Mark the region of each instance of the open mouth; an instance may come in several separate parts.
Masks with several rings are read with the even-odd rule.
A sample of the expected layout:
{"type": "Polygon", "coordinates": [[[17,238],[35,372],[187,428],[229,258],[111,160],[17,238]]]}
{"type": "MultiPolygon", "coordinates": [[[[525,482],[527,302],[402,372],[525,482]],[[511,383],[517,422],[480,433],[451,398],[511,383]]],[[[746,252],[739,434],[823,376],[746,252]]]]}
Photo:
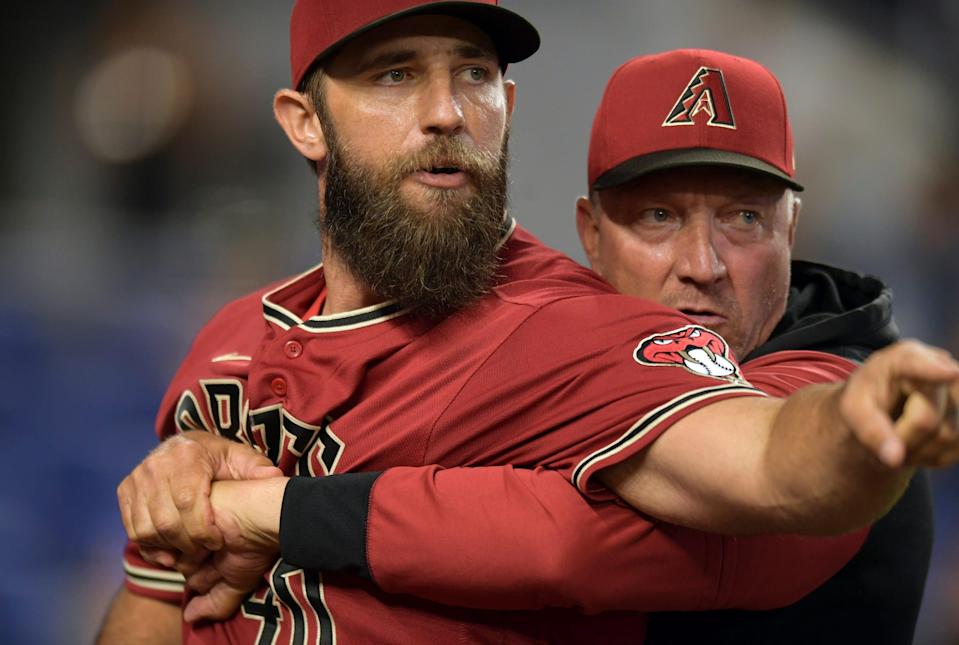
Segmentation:
{"type": "Polygon", "coordinates": [[[456,165],[447,163],[439,163],[429,167],[425,167],[413,174],[413,178],[421,184],[431,188],[440,189],[461,189],[468,185],[469,176],[462,168],[456,165]]]}
{"type": "Polygon", "coordinates": [[[683,313],[690,316],[716,316],[721,315],[714,311],[709,309],[703,308],[681,307],[680,306],[679,311],[683,313]]]}

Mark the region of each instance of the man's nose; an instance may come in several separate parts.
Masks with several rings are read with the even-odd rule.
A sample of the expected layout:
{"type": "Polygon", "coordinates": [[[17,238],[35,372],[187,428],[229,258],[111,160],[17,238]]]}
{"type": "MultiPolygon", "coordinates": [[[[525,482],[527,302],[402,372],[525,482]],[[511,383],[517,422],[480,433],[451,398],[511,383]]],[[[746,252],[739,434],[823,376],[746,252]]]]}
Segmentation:
{"type": "Polygon", "coordinates": [[[437,75],[429,80],[422,98],[421,111],[421,128],[424,133],[428,134],[450,136],[459,134],[465,126],[464,115],[460,99],[454,85],[454,80],[447,75],[437,75]]]}
{"type": "Polygon", "coordinates": [[[716,246],[711,223],[706,221],[692,221],[683,227],[679,245],[677,249],[676,268],[677,276],[683,281],[706,285],[718,282],[725,278],[727,274],[727,268],[716,246]]]}

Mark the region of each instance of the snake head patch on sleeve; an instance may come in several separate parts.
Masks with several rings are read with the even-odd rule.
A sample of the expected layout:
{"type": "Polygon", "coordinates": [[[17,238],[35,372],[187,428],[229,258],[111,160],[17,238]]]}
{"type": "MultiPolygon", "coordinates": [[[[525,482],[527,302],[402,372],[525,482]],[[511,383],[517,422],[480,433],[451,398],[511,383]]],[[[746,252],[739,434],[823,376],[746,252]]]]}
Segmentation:
{"type": "Polygon", "coordinates": [[[705,328],[693,324],[676,330],[649,336],[640,341],[634,352],[634,359],[640,364],[654,366],[672,366],[681,367],[698,375],[739,382],[744,381],[738,366],[730,356],[728,344],[721,336],[705,328]]]}

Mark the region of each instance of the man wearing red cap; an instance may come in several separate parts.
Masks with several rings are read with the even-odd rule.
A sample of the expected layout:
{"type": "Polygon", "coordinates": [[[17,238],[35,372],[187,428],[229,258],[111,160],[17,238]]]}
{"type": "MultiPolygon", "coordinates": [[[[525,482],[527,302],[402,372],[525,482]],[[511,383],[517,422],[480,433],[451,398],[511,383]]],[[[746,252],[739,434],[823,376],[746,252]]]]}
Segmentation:
{"type": "MultiPolygon", "coordinates": [[[[782,349],[815,349],[861,361],[899,336],[891,316],[891,293],[879,281],[818,264],[789,260],[799,209],[790,130],[782,90],[770,72],[753,61],[707,50],[680,50],[630,60],[613,75],[596,117],[590,145],[590,196],[577,201],[578,230],[591,265],[619,291],[667,304],[717,332],[748,362],[782,349]]],[[[335,570],[350,566],[371,571],[384,589],[479,607],[493,594],[507,607],[508,590],[542,578],[532,550],[560,561],[572,554],[543,603],[578,605],[593,610],[650,607],[649,601],[625,594],[609,597],[615,568],[604,578],[598,575],[608,540],[601,535],[594,508],[563,497],[562,485],[554,488],[549,473],[530,474],[502,469],[386,474],[371,495],[356,495],[391,522],[370,522],[354,532],[371,536],[363,561],[332,545],[315,565],[335,570]],[[526,558],[488,550],[487,545],[511,542],[526,558]],[[469,575],[462,562],[484,560],[484,576],[469,575]],[[492,503],[476,507],[477,490],[492,503]],[[517,531],[515,517],[523,517],[524,531],[517,531]]],[[[775,612],[658,613],[649,622],[648,643],[749,642],[911,642],[931,550],[931,508],[928,481],[919,474],[894,509],[874,526],[862,550],[837,576],[799,603],[775,612]]],[[[619,552],[607,559],[625,566],[619,552]]]]}
{"type": "MultiPolygon", "coordinates": [[[[316,477],[400,465],[539,464],[563,473],[587,494],[603,497],[592,475],[621,463],[607,481],[632,504],[659,516],[714,528],[731,526],[731,509],[745,529],[808,526],[825,531],[865,522],[901,489],[911,473],[902,460],[951,464],[957,456],[946,408],[925,392],[913,394],[896,424],[891,417],[906,396],[905,377],[943,386],[957,381],[959,366],[930,348],[910,343],[876,355],[843,386],[823,386],[782,401],[766,399],[745,377],[775,393],[849,372],[849,363],[826,355],[780,357],[742,373],[722,338],[672,310],[619,295],[503,218],[506,134],[513,90],[497,69],[512,60],[497,25],[509,24],[533,41],[516,16],[476,3],[394,3],[415,10],[392,14],[379,3],[362,3],[368,14],[332,33],[312,32],[323,73],[297,75],[297,23],[331,13],[325,2],[299,2],[294,13],[294,81],[307,92],[279,92],[275,105],[278,119],[296,149],[318,166],[325,265],[226,307],[202,332],[171,386],[158,419],[160,437],[200,429],[254,445],[285,474],[306,476],[219,484],[215,496],[240,494],[269,529],[244,543],[221,505],[215,523],[194,472],[155,480],[156,464],[209,465],[205,480],[279,474],[202,431],[167,442],[119,490],[127,530],[152,559],[191,572],[189,557],[174,562],[166,548],[197,556],[191,539],[201,534],[225,580],[190,577],[200,594],[185,605],[188,620],[218,591],[253,591],[226,622],[189,624],[184,633],[186,642],[354,642],[614,640],[641,640],[644,621],[634,614],[585,617],[572,613],[491,613],[461,610],[385,594],[363,576],[316,573],[318,566],[289,563],[315,557],[314,543],[337,535],[315,536],[313,500],[338,482],[373,481],[368,475],[316,477]],[[260,580],[262,548],[280,537],[284,554],[260,580]],[[744,441],[720,441],[738,427],[744,441]],[[751,502],[775,506],[750,513],[751,502]]],[[[727,542],[670,528],[678,564],[659,575],[693,574],[703,562],[756,567],[755,587],[728,580],[721,571],[700,571],[704,584],[675,582],[674,600],[715,586],[732,606],[775,604],[820,580],[859,545],[858,537],[812,540],[788,537],[727,542]],[[740,548],[738,565],[708,549],[740,548]],[[785,562],[782,553],[803,553],[811,562],[785,562]]],[[[145,597],[179,599],[173,574],[151,566],[128,550],[128,591],[118,599],[102,641],[130,641],[133,629],[158,642],[180,615],[145,597]],[[117,628],[126,610],[138,620],[117,628]]],[[[629,534],[641,519],[607,501],[599,513],[629,534]]]]}
{"type": "MultiPolygon", "coordinates": [[[[708,50],[679,50],[630,60],[611,79],[593,126],[589,160],[590,197],[577,200],[577,225],[590,265],[622,293],[647,298],[675,308],[723,335],[745,363],[783,349],[806,349],[829,352],[860,361],[899,337],[892,315],[892,292],[876,279],[811,262],[789,261],[800,208],[791,130],[783,92],[775,76],[754,61],[708,50]]],[[[932,544],[932,509],[928,478],[920,472],[894,509],[874,525],[862,550],[837,576],[799,603],[779,611],[755,613],[662,614],[650,619],[648,643],[751,642],[800,643],[911,643],[921,601],[932,544]]]]}

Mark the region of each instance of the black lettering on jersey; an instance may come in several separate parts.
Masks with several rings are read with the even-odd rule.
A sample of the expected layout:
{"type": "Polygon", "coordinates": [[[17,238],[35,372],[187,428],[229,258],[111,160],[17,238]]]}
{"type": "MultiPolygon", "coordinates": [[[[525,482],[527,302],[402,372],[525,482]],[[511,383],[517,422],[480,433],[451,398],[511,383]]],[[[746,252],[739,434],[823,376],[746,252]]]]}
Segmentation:
{"type": "Polygon", "coordinates": [[[247,597],[241,605],[241,611],[246,618],[260,621],[260,626],[255,645],[273,645],[275,640],[281,618],[281,613],[274,600],[274,592],[267,587],[262,595],[254,593],[247,597]]]}
{"type": "Polygon", "coordinates": [[[186,389],[181,396],[177,405],[174,417],[174,422],[178,431],[182,433],[191,430],[209,430],[199,409],[199,405],[192,392],[186,389]]]}
{"type": "Polygon", "coordinates": [[[337,463],[344,446],[343,442],[333,433],[329,423],[329,417],[325,420],[322,426],[315,426],[301,422],[288,414],[284,414],[283,427],[286,434],[292,439],[289,444],[289,451],[298,457],[296,465],[296,475],[320,476],[314,464],[318,464],[321,468],[323,476],[332,473],[337,463]]]}
{"type": "MultiPolygon", "coordinates": [[[[264,454],[287,474],[317,476],[333,474],[345,447],[344,443],[333,431],[329,416],[318,426],[297,419],[278,404],[250,411],[244,396],[243,382],[235,380],[207,380],[199,382],[206,397],[206,416],[202,413],[199,401],[189,390],[182,394],[175,413],[176,426],[180,430],[206,430],[251,446],[264,454]]],[[[295,568],[280,559],[271,571],[269,588],[247,597],[240,607],[245,618],[261,622],[256,645],[303,645],[315,643],[331,645],[335,642],[335,625],[324,599],[322,577],[320,573],[295,568]],[[291,623],[281,630],[286,615],[291,619],[291,623]],[[311,633],[318,628],[319,634],[311,633]]]]}
{"type": "Polygon", "coordinates": [[[327,417],[323,430],[320,436],[320,463],[322,464],[325,475],[333,473],[345,446],[341,439],[333,432],[332,424],[332,419],[327,417]]]}
{"type": "Polygon", "coordinates": [[[237,380],[201,380],[201,385],[207,398],[208,408],[215,432],[224,437],[234,440],[240,440],[239,433],[244,424],[242,416],[243,388],[242,383],[237,380]]]}
{"type": "Polygon", "coordinates": [[[244,617],[261,621],[259,633],[256,641],[257,645],[277,645],[280,641],[278,634],[283,615],[280,606],[289,611],[292,619],[289,632],[283,642],[289,645],[305,645],[309,644],[334,645],[334,623],[323,596],[321,573],[294,568],[280,558],[270,573],[270,588],[261,596],[253,594],[242,603],[244,617]],[[309,633],[314,625],[320,634],[309,633]]]}
{"type": "Polygon", "coordinates": [[[244,395],[243,382],[236,380],[201,380],[200,384],[206,399],[205,409],[201,411],[200,403],[189,389],[182,394],[175,413],[175,423],[179,431],[206,430],[236,441],[246,443],[265,455],[288,474],[319,476],[333,473],[344,450],[344,442],[333,432],[329,416],[318,426],[299,420],[277,404],[249,411],[244,395]]]}
{"type": "Polygon", "coordinates": [[[307,598],[311,609],[315,614],[318,621],[320,633],[318,641],[319,645],[334,645],[334,624],[332,615],[326,605],[323,593],[322,574],[314,570],[305,571],[304,575],[307,598]]]}
{"type": "Polygon", "coordinates": [[[250,413],[246,430],[246,436],[248,443],[267,456],[273,464],[278,464],[280,459],[282,419],[283,413],[282,406],[279,404],[259,409],[250,413]]]}

